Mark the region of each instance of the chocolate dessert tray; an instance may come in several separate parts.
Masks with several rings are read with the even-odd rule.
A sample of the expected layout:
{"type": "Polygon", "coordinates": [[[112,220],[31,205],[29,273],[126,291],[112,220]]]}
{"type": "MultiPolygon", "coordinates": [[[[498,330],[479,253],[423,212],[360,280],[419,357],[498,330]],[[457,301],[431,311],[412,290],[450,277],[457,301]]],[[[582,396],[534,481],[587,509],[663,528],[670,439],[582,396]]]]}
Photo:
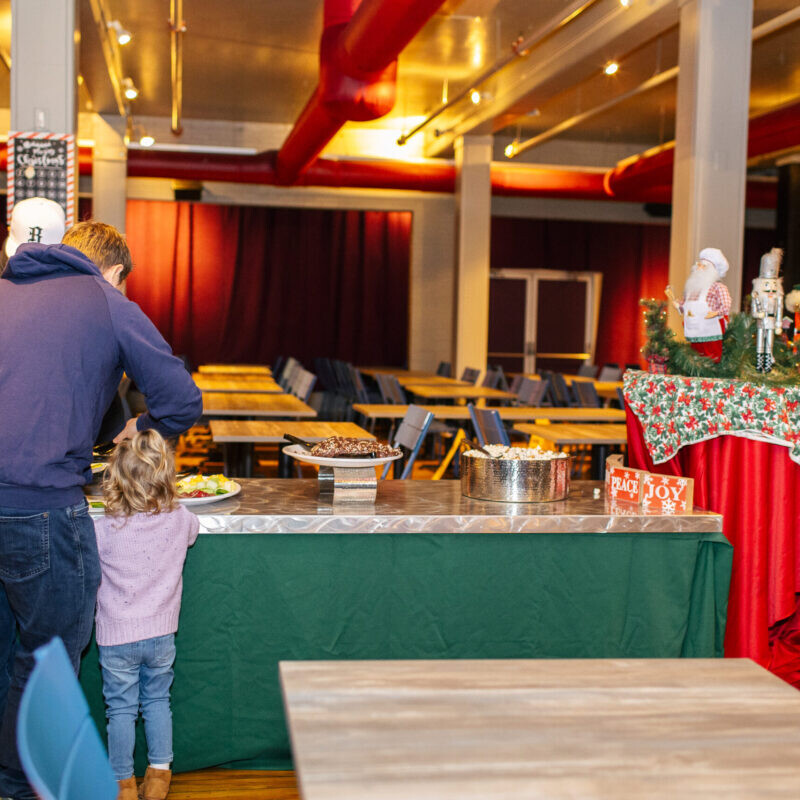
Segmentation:
{"type": "Polygon", "coordinates": [[[377,496],[377,480],[375,468],[402,457],[401,451],[386,457],[371,457],[345,456],[331,457],[315,456],[301,445],[293,444],[282,448],[285,454],[301,462],[319,466],[320,497],[335,503],[374,503],[377,496]]]}

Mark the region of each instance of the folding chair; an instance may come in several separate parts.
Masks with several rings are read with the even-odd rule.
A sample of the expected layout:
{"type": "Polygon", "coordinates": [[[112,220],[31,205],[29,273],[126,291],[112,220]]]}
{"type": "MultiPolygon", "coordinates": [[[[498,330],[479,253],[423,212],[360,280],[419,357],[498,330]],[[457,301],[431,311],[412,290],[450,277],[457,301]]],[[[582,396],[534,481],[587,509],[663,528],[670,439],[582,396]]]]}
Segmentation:
{"type": "Polygon", "coordinates": [[[288,390],[298,370],[303,368],[302,367],[301,363],[292,357],[288,357],[280,378],[278,382],[283,388],[288,390]]]}
{"type": "Polygon", "coordinates": [[[513,378],[509,387],[509,391],[514,394],[518,394],[520,386],[521,386],[524,379],[524,376],[521,374],[516,374],[513,378]]]}
{"type": "Polygon", "coordinates": [[[436,372],[437,375],[445,377],[451,377],[452,373],[452,364],[449,362],[441,361],[438,366],[436,372]]]}
{"type": "Polygon", "coordinates": [[[598,366],[592,364],[585,362],[581,364],[578,370],[578,376],[585,377],[596,378],[599,370],[598,366]]]}
{"type": "Polygon", "coordinates": [[[553,404],[558,407],[571,407],[575,406],[575,402],[569,388],[563,376],[558,373],[551,373],[549,379],[551,390],[551,396],[553,399],[553,404]]]}
{"type": "Polygon", "coordinates": [[[472,368],[466,367],[463,371],[460,380],[471,384],[475,384],[480,376],[480,370],[472,368]]]}
{"type": "Polygon", "coordinates": [[[576,395],[579,407],[590,408],[598,408],[602,407],[602,402],[592,382],[576,381],[572,384],[572,388],[576,395]]]}
{"type": "Polygon", "coordinates": [[[481,386],[485,388],[491,388],[493,389],[498,388],[498,384],[500,379],[500,375],[497,370],[491,369],[487,369],[483,380],[481,386]]]}
{"type": "Polygon", "coordinates": [[[489,444],[499,444],[510,446],[510,440],[499,413],[496,409],[484,408],[478,408],[469,402],[468,408],[478,444],[482,446],[489,444]]]}
{"type": "Polygon", "coordinates": [[[523,378],[520,386],[517,392],[517,401],[519,405],[532,406],[542,406],[548,391],[549,382],[545,380],[523,378]]]}
{"type": "Polygon", "coordinates": [[[619,381],[621,378],[621,370],[617,364],[606,364],[600,371],[597,380],[602,382],[619,381]]]}
{"type": "Polygon", "coordinates": [[[315,385],[317,378],[313,373],[301,367],[296,372],[288,391],[302,401],[307,402],[315,385]]]}
{"type": "Polygon", "coordinates": [[[116,800],[118,786],[99,735],[61,639],[57,637],[34,652],[35,665],[23,692],[17,721],[17,745],[21,763],[28,780],[42,800],[116,800]]]}
{"type": "MultiPolygon", "coordinates": [[[[415,405],[410,405],[399,426],[392,444],[393,448],[402,447],[409,452],[399,478],[406,479],[411,475],[412,468],[431,423],[434,418],[433,413],[415,405]]],[[[394,462],[389,462],[385,466],[381,476],[383,480],[387,477],[390,468],[394,462]]]]}

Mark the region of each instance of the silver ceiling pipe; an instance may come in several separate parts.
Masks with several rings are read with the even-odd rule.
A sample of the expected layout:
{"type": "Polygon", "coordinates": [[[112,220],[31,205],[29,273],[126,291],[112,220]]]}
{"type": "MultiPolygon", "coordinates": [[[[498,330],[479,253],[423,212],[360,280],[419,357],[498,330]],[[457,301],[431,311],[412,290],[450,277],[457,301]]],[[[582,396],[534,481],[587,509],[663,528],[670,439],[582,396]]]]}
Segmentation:
{"type": "Polygon", "coordinates": [[[496,61],[487,69],[473,77],[466,87],[442,104],[409,132],[400,136],[397,141],[397,145],[403,145],[410,139],[446,110],[462,100],[471,92],[481,85],[514,60],[526,56],[530,50],[551,35],[572,21],[600,0],[579,0],[570,4],[566,12],[562,11],[539,28],[530,36],[525,39],[520,38],[513,43],[508,53],[496,61]]]}
{"type": "Polygon", "coordinates": [[[170,0],[170,17],[169,22],[171,50],[170,54],[171,60],[171,91],[172,95],[171,128],[172,133],[177,136],[182,134],[183,57],[183,37],[186,31],[186,27],[183,17],[183,0],[170,0]]]}

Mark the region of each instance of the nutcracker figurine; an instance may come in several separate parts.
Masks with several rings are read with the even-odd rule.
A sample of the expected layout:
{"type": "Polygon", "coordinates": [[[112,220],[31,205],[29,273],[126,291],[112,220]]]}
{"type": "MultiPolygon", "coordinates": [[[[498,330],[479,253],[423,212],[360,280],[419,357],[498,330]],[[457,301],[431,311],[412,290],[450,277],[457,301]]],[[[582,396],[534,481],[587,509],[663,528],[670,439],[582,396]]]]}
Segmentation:
{"type": "Polygon", "coordinates": [[[722,337],[726,327],[731,306],[731,298],[727,288],[720,279],[725,276],[729,268],[729,264],[723,253],[717,248],[704,248],[699,254],[684,287],[684,292],[680,300],[676,299],[671,286],[667,286],[665,292],[670,301],[683,318],[685,337],[693,349],[716,362],[720,361],[722,353],[722,337]]]}
{"type": "Polygon", "coordinates": [[[758,372],[769,373],[774,365],[773,349],[774,335],[782,332],[783,310],[783,288],[779,274],[783,251],[779,248],[773,248],[761,258],[759,277],[753,280],[753,288],[751,298],[751,314],[755,318],[757,326],[756,353],[756,368],[758,372]]]}

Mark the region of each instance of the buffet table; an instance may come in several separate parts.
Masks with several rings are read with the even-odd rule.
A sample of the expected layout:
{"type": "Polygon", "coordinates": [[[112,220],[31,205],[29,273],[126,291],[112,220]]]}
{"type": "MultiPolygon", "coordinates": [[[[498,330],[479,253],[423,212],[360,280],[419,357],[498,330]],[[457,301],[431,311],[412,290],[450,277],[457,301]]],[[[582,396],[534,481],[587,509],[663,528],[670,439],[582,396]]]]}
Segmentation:
{"type": "Polygon", "coordinates": [[[735,548],[725,644],[726,656],[751,658],[800,688],[800,463],[800,386],[772,387],[735,380],[693,378],[632,372],[625,375],[625,393],[628,417],[628,456],[630,465],[651,471],[695,478],[694,501],[724,515],[724,532],[735,548]]]}
{"type": "MultiPolygon", "coordinates": [[[[652,658],[721,656],[732,549],[722,533],[722,517],[708,513],[668,517],[643,515],[638,508],[615,508],[593,494],[599,483],[576,483],[568,500],[550,504],[504,504],[464,499],[456,481],[390,481],[380,483],[375,506],[338,508],[320,503],[316,480],[245,480],[239,496],[208,506],[196,506],[203,532],[187,557],[173,694],[175,769],[181,771],[234,762],[243,767],[287,768],[291,762],[278,677],[279,660],[470,658],[652,658]]],[[[104,730],[101,682],[94,645],[84,657],[80,678],[99,726],[104,730]]]]}

